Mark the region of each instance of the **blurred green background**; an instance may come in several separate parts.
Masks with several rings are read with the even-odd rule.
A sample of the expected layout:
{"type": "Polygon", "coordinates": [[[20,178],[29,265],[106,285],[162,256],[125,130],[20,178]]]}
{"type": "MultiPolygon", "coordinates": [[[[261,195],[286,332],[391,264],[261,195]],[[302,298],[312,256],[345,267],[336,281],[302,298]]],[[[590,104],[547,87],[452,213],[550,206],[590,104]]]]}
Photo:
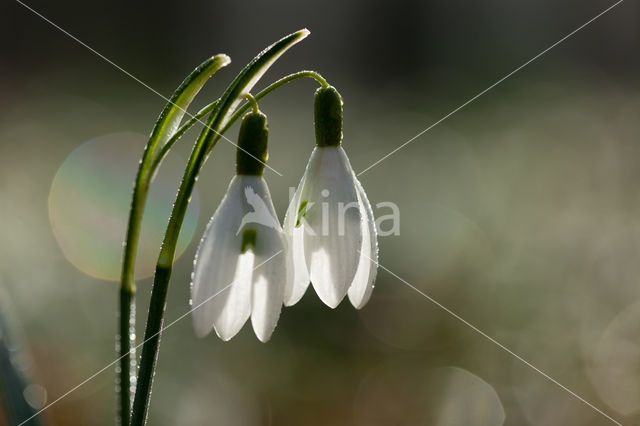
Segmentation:
{"type": "MultiPolygon", "coordinates": [[[[380,263],[624,424],[640,424],[640,81],[640,4],[629,0],[360,177],[372,203],[395,202],[401,211],[400,235],[380,238],[380,263]]],[[[119,259],[133,176],[146,138],[165,101],[13,1],[0,4],[0,312],[11,325],[21,351],[19,365],[32,384],[24,395],[35,409],[52,401],[115,359],[114,344],[119,259]]],[[[215,76],[192,105],[192,112],[214,99],[248,60],[272,41],[306,26],[313,33],[271,69],[258,87],[298,69],[316,69],[341,91],[345,101],[344,146],[357,173],[612,4],[605,1],[469,1],[235,2],[51,2],[32,0],[28,4],[167,97],[198,63],[216,53],[228,53],[234,62],[215,76]]],[[[345,302],[332,311],[310,290],[298,305],[284,309],[272,341],[261,345],[247,326],[227,344],[213,336],[196,340],[188,317],[164,332],[150,414],[150,425],[605,425],[608,420],[381,269],[371,302],[358,312],[345,302]]],[[[260,102],[271,126],[270,165],[285,176],[265,172],[278,211],[283,217],[290,187],[297,185],[313,145],[312,81],[299,81],[260,102]]],[[[196,244],[233,174],[234,147],[222,140],[203,170],[186,224],[169,294],[167,323],[189,310],[189,277],[196,244]]],[[[197,131],[182,140],[159,175],[145,221],[138,287],[138,336],[142,336],[150,289],[150,272],[182,168],[197,131]]],[[[42,414],[47,425],[111,425],[115,414],[114,368],[109,368],[42,414]]]]}

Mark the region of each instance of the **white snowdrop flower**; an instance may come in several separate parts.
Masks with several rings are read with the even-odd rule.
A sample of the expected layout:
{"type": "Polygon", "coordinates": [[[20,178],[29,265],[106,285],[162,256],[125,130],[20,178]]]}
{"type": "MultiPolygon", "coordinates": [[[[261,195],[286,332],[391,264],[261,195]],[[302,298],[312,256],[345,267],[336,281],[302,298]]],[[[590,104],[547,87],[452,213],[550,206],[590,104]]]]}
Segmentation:
{"type": "Polygon", "coordinates": [[[193,311],[193,322],[196,335],[204,338],[213,328],[222,340],[228,340],[237,334],[250,316],[256,336],[263,342],[269,340],[275,328],[281,311],[288,268],[285,254],[287,242],[277,217],[266,182],[262,176],[267,156],[267,142],[268,132],[266,118],[262,113],[254,112],[246,115],[241,125],[237,158],[237,175],[233,178],[221,203],[208,224],[199,246],[194,263],[191,291],[193,311]]]}
{"type": "Polygon", "coordinates": [[[284,223],[284,229],[289,241],[288,261],[294,271],[285,289],[284,303],[287,307],[298,302],[311,282],[321,300],[334,309],[347,294],[352,304],[358,309],[364,306],[371,296],[377,270],[378,252],[376,226],[370,203],[350,164],[347,156],[341,145],[342,135],[342,99],[334,87],[318,88],[314,101],[316,144],[305,172],[289,206],[284,223]]]}

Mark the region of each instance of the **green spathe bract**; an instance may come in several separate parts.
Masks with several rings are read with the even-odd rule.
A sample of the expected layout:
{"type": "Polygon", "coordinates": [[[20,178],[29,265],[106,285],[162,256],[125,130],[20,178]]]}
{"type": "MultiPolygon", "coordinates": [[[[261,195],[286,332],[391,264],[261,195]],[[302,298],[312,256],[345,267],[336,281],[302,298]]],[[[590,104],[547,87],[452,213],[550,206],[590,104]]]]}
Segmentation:
{"type": "Polygon", "coordinates": [[[268,135],[267,116],[259,112],[251,112],[244,117],[241,124],[238,140],[238,146],[236,158],[236,173],[239,175],[251,175],[262,176],[268,156],[268,135]]]}
{"type": "Polygon", "coordinates": [[[341,96],[333,86],[317,88],[314,100],[314,123],[316,139],[316,143],[318,147],[337,146],[342,142],[343,109],[343,104],[341,96]]]}

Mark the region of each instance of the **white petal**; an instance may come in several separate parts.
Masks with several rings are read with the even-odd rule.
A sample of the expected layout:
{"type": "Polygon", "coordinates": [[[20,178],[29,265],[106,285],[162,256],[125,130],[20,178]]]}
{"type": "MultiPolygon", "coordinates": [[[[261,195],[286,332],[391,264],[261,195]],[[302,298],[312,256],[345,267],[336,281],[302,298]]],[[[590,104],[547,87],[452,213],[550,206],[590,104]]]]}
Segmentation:
{"type": "MultiPolygon", "coordinates": [[[[240,255],[238,261],[235,276],[228,290],[224,291],[227,295],[226,299],[220,299],[220,309],[214,319],[214,327],[218,336],[224,341],[228,341],[238,333],[249,317],[251,310],[251,288],[255,257],[252,251],[250,250],[240,255]]],[[[214,307],[217,306],[214,302],[214,307]]]]}
{"type": "Polygon", "coordinates": [[[242,218],[243,204],[243,181],[236,176],[231,182],[225,196],[208,224],[198,249],[194,263],[191,291],[193,311],[193,322],[196,335],[203,337],[211,331],[215,324],[217,333],[224,339],[231,338],[243,325],[250,313],[250,286],[253,261],[249,256],[244,256],[241,263],[241,235],[235,234],[242,218]]]}
{"type": "Polygon", "coordinates": [[[268,189],[264,179],[260,178],[252,184],[256,194],[260,196],[264,202],[265,212],[275,218],[274,225],[268,224],[255,224],[246,226],[255,226],[257,230],[256,246],[253,250],[256,256],[252,287],[252,306],[251,319],[255,335],[263,342],[268,341],[276,326],[280,314],[283,301],[285,284],[290,274],[286,259],[287,243],[286,238],[278,221],[268,189]]]}
{"type": "Polygon", "coordinates": [[[311,282],[322,301],[332,308],[336,307],[344,297],[355,276],[359,261],[362,240],[361,221],[357,192],[353,179],[353,171],[342,147],[322,147],[315,150],[310,161],[318,164],[317,172],[312,179],[306,179],[302,194],[309,202],[305,218],[307,222],[304,227],[310,227],[311,233],[305,229],[304,238],[304,251],[311,282]]]}
{"type": "MultiPolygon", "coordinates": [[[[287,272],[287,264],[284,251],[286,242],[283,235],[281,235],[279,244],[280,248],[277,252],[265,259],[263,256],[257,257],[256,265],[257,267],[254,273],[254,277],[252,295],[252,308],[251,319],[254,331],[259,340],[265,342],[269,340],[277,324],[280,314],[283,302],[285,284],[287,272]]],[[[264,237],[259,234],[259,238],[264,237]]]]}
{"type": "Polygon", "coordinates": [[[287,237],[288,245],[286,253],[286,259],[291,272],[285,286],[284,299],[285,306],[290,306],[295,304],[302,298],[308,287],[310,280],[304,256],[304,249],[303,242],[304,228],[301,226],[296,227],[297,217],[300,199],[305,177],[304,176],[300,183],[287,210],[284,221],[284,230],[287,237]]]}
{"type": "Polygon", "coordinates": [[[348,296],[353,306],[357,309],[362,308],[368,301],[372,292],[377,272],[378,263],[377,229],[371,206],[362,186],[354,174],[353,178],[357,188],[362,219],[361,226],[363,236],[359,262],[356,275],[348,291],[348,296]]]}

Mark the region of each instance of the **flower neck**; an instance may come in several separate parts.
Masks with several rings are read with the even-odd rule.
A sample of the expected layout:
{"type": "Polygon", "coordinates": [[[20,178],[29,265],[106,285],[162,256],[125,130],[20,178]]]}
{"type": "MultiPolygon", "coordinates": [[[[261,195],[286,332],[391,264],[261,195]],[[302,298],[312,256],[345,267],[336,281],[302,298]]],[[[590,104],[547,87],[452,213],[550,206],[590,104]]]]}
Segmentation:
{"type": "Polygon", "coordinates": [[[343,104],[341,96],[333,86],[317,88],[314,101],[314,119],[316,139],[316,144],[318,147],[339,146],[342,140],[343,104]]]}

